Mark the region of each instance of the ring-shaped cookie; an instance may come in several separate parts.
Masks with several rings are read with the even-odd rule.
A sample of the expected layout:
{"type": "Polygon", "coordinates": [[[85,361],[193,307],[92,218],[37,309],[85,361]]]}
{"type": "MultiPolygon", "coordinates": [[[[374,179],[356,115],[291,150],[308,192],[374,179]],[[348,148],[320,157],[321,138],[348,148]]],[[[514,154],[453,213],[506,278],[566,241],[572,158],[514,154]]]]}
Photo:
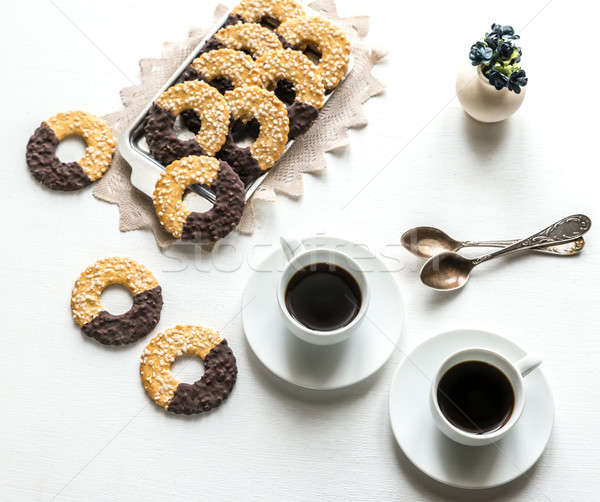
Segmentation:
{"type": "Polygon", "coordinates": [[[69,191],[76,190],[88,185],[102,176],[110,166],[115,149],[116,143],[110,128],[102,118],[79,110],[57,114],[41,124],[28,141],[26,153],[26,161],[31,172],[36,179],[49,188],[55,190],[69,191]],[[56,150],[60,141],[71,135],[79,136],[85,140],[87,146],[83,157],[76,162],[61,162],[56,155],[56,150]]]}
{"type": "Polygon", "coordinates": [[[224,48],[212,51],[202,54],[191,63],[191,67],[196,73],[196,79],[205,81],[216,88],[223,94],[228,91],[238,87],[251,85],[262,86],[260,76],[255,70],[256,66],[255,61],[247,54],[238,50],[224,48]]]}
{"type": "Polygon", "coordinates": [[[298,3],[293,0],[242,0],[232,11],[232,15],[241,19],[246,23],[258,23],[266,27],[273,29],[277,28],[282,23],[293,18],[301,18],[305,16],[304,10],[298,3]]]}
{"type": "Polygon", "coordinates": [[[254,72],[267,90],[274,91],[278,98],[286,104],[289,121],[289,130],[288,139],[293,139],[308,130],[318,115],[318,111],[323,105],[325,90],[319,69],[313,62],[300,51],[286,49],[271,52],[257,59],[254,72]]]}
{"type": "Polygon", "coordinates": [[[254,86],[236,88],[226,93],[225,98],[231,114],[230,129],[226,142],[217,156],[228,163],[240,178],[245,185],[259,177],[262,173],[271,168],[283,153],[288,139],[289,123],[286,107],[274,94],[264,89],[254,86]],[[246,124],[251,121],[255,121],[259,128],[258,137],[249,147],[238,146],[235,141],[235,129],[241,124],[246,124]]]}
{"type": "MultiPolygon", "coordinates": [[[[203,53],[190,64],[180,77],[180,81],[197,80],[202,80],[215,88],[222,94],[237,87],[251,85],[262,86],[260,77],[255,70],[255,62],[249,55],[241,51],[230,49],[218,49],[203,53]]],[[[201,126],[201,120],[193,110],[185,110],[180,114],[185,125],[190,131],[197,133],[201,126]]]]}
{"type": "Polygon", "coordinates": [[[303,51],[309,48],[321,54],[318,64],[326,91],[332,91],[343,78],[348,67],[351,48],[349,41],[342,30],[325,19],[319,17],[290,19],[279,26],[276,31],[293,49],[303,51]]]}
{"type": "Polygon", "coordinates": [[[163,164],[167,165],[180,158],[191,155],[213,155],[219,150],[226,140],[229,123],[229,113],[227,105],[223,97],[216,89],[205,82],[194,80],[176,84],[165,91],[155,101],[148,115],[144,130],[151,155],[163,164]],[[177,137],[174,130],[175,117],[186,110],[193,110],[199,117],[201,126],[194,139],[188,140],[183,140],[177,137]]]}
{"type": "Polygon", "coordinates": [[[131,343],[148,334],[158,323],[163,303],[161,289],[152,273],[144,266],[128,258],[112,257],[100,260],[86,268],[75,283],[72,293],[71,304],[73,318],[85,334],[104,344],[119,345],[131,343]],[[118,284],[127,288],[133,297],[133,305],[128,312],[118,315],[111,314],[102,307],[100,298],[103,291],[108,285],[118,284]]]}
{"type": "Polygon", "coordinates": [[[227,26],[219,30],[207,43],[201,51],[202,53],[221,48],[228,48],[245,52],[252,56],[255,59],[269,52],[283,48],[282,43],[276,33],[256,23],[241,23],[227,26]]]}
{"type": "Polygon", "coordinates": [[[213,242],[229,234],[240,221],[244,206],[245,195],[244,188],[239,178],[227,163],[208,156],[188,156],[171,163],[161,175],[155,186],[153,197],[154,208],[159,220],[165,229],[175,237],[199,243],[213,242]],[[182,200],[186,188],[197,183],[209,187],[215,194],[215,203],[209,211],[201,213],[192,211],[185,206],[182,200]]]}
{"type": "Polygon", "coordinates": [[[170,412],[189,415],[208,411],[220,405],[229,395],[236,381],[237,375],[236,360],[226,340],[221,338],[217,332],[200,326],[178,325],[155,336],[146,347],[141,357],[140,372],[142,381],[147,394],[160,406],[170,412]],[[184,354],[199,356],[203,361],[205,370],[201,379],[192,384],[181,383],[171,372],[171,367],[176,358],[184,354]]]}

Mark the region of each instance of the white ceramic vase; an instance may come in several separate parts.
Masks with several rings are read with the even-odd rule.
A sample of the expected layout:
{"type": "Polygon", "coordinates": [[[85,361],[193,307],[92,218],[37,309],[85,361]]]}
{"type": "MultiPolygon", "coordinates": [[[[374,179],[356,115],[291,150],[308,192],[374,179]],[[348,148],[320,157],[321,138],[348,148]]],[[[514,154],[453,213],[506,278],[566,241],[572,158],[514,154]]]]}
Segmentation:
{"type": "Polygon", "coordinates": [[[518,94],[507,89],[496,90],[482,73],[479,66],[467,65],[458,72],[456,83],[456,94],[466,113],[476,120],[481,122],[490,123],[503,121],[516,112],[524,100],[526,88],[521,88],[521,92],[518,94]]]}

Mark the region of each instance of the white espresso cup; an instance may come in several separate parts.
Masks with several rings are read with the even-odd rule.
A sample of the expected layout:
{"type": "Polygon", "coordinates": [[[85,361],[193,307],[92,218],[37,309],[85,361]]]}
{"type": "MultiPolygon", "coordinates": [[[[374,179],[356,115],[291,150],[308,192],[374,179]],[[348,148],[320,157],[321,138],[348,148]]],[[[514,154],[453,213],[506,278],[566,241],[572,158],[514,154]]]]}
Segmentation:
{"type": "Polygon", "coordinates": [[[513,428],[521,416],[525,403],[523,378],[541,364],[541,360],[531,356],[526,356],[514,363],[510,361],[495,351],[481,348],[469,348],[455,353],[448,357],[440,366],[432,382],[430,394],[430,407],[435,422],[440,431],[449,438],[464,445],[471,446],[487,445],[499,440],[513,428]],[[450,369],[459,364],[468,361],[474,361],[487,363],[503,373],[511,385],[514,397],[514,402],[511,414],[504,424],[497,428],[488,432],[484,431],[480,433],[470,432],[459,427],[450,422],[443,412],[438,401],[438,387],[442,378],[450,369]]]}
{"type": "Polygon", "coordinates": [[[349,338],[362,321],[367,311],[370,299],[370,292],[367,279],[365,274],[355,260],[341,250],[326,248],[307,249],[299,240],[281,237],[281,247],[288,261],[284,269],[277,287],[276,295],[280,311],[287,328],[296,336],[306,342],[318,345],[332,345],[343,341],[349,338]],[[342,268],[352,276],[359,288],[361,296],[361,301],[359,309],[354,318],[347,324],[336,329],[328,330],[318,330],[309,328],[296,319],[289,311],[286,304],[286,294],[289,282],[296,272],[306,267],[324,263],[342,268]]]}

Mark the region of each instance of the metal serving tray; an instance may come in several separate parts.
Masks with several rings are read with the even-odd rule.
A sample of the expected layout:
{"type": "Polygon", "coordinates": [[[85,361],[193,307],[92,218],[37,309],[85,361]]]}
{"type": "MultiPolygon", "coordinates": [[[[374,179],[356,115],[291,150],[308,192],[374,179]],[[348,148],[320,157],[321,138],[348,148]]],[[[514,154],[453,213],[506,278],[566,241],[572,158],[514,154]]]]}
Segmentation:
{"type": "MultiPolygon", "coordinates": [[[[167,89],[172,86],[177,79],[196,57],[203,45],[217,31],[213,31],[201,41],[150,101],[131,125],[127,128],[118,141],[118,147],[121,154],[131,167],[131,181],[133,186],[152,198],[155,185],[165,167],[151,156],[144,135],[143,127],[147,115],[154,101],[167,89]]],[[[249,199],[264,180],[268,173],[268,171],[245,187],[246,192],[245,201],[249,199]]],[[[206,188],[200,185],[192,185],[191,189],[212,204],[215,200],[215,195],[206,188]]],[[[347,71],[339,85],[345,80],[352,69],[354,61],[351,53],[347,71]]],[[[309,7],[302,5],[308,15],[312,17],[319,17],[318,13],[309,7]]],[[[220,27],[225,21],[230,13],[230,10],[219,20],[217,26],[220,27]]],[[[323,107],[336,91],[337,87],[331,93],[325,95],[323,107]]],[[[291,140],[287,144],[282,157],[295,141],[291,140]]]]}

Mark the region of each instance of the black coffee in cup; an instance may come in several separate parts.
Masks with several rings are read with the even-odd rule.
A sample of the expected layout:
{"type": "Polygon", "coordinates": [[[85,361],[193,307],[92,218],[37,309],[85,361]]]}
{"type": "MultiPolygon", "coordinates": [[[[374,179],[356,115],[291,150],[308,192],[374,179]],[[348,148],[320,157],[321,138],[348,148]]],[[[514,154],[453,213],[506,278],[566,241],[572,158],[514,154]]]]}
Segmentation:
{"type": "Polygon", "coordinates": [[[445,372],[438,384],[437,391],[437,400],[442,413],[451,424],[467,432],[478,434],[488,433],[499,429],[507,423],[513,411],[515,400],[514,390],[507,376],[498,368],[488,363],[481,361],[464,361],[453,366],[445,372]]]}
{"type": "Polygon", "coordinates": [[[326,263],[315,263],[302,268],[293,275],[286,286],[285,301],[286,307],[291,316],[309,329],[320,331],[331,331],[348,325],[357,315],[361,307],[362,297],[360,288],[353,276],[345,269],[337,265],[326,263]]]}

